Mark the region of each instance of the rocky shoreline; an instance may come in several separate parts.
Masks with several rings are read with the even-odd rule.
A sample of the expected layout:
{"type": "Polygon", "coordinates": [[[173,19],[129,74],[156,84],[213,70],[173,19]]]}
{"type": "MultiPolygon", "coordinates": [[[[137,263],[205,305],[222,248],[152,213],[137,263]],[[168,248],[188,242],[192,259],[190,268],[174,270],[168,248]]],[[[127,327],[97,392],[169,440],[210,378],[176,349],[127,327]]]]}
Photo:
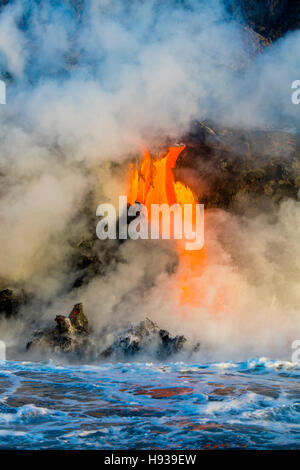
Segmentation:
{"type": "Polygon", "coordinates": [[[59,315],[55,317],[56,327],[49,326],[43,329],[36,330],[26,346],[27,351],[41,357],[48,357],[53,355],[70,359],[119,360],[129,359],[141,355],[146,354],[150,352],[153,357],[159,360],[165,359],[182,351],[195,351],[198,345],[195,346],[191,349],[186,347],[187,339],[182,335],[173,335],[160,327],[148,318],[138,323],[131,324],[127,326],[118,334],[116,334],[111,344],[103,349],[97,340],[89,326],[88,319],[84,312],[82,303],[75,304],[69,316],[59,315]]]}

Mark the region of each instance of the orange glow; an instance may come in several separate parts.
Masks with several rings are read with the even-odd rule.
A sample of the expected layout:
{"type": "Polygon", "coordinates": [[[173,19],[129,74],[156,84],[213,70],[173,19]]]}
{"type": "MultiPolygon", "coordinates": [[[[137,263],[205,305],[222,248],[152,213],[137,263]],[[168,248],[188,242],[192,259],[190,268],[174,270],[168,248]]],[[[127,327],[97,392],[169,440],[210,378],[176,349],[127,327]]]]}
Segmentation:
{"type": "Polygon", "coordinates": [[[137,201],[145,205],[150,213],[151,208],[151,204],[162,204],[166,203],[170,206],[176,203],[182,204],[189,203],[196,204],[191,190],[182,184],[174,181],[173,169],[178,157],[185,148],[185,146],[179,146],[177,147],[170,147],[166,155],[162,158],[158,160],[152,160],[149,152],[145,147],[143,160],[139,169],[134,169],[134,165],[131,165],[130,187],[128,199],[129,204],[133,204],[137,201]]]}
{"type": "MultiPolygon", "coordinates": [[[[148,211],[148,217],[151,218],[151,204],[167,204],[170,206],[176,203],[182,206],[185,204],[192,204],[193,208],[193,220],[195,215],[196,201],[190,188],[179,182],[174,181],[173,169],[179,156],[185,148],[183,144],[182,146],[170,147],[166,155],[160,159],[152,160],[148,150],[144,148],[144,157],[140,166],[138,169],[131,165],[129,194],[128,199],[129,204],[135,204],[137,201],[145,206],[148,211]]],[[[180,264],[177,289],[180,291],[180,305],[183,307],[187,305],[199,306],[199,302],[201,298],[193,280],[193,274],[199,276],[203,270],[206,263],[206,250],[188,251],[185,248],[185,240],[177,240],[177,249],[180,260],[180,264]]]]}

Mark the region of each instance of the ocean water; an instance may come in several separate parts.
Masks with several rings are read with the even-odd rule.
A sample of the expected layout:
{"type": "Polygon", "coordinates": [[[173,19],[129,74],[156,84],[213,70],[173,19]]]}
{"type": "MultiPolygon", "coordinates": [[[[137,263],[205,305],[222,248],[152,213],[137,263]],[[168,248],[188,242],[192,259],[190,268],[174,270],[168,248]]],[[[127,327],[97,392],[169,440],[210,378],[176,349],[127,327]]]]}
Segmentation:
{"type": "Polygon", "coordinates": [[[0,449],[214,449],[295,449],[300,447],[300,364],[254,358],[244,362],[207,363],[203,364],[169,363],[165,364],[143,363],[125,363],[77,366],[60,365],[49,362],[43,363],[5,361],[0,363],[0,449]]]}

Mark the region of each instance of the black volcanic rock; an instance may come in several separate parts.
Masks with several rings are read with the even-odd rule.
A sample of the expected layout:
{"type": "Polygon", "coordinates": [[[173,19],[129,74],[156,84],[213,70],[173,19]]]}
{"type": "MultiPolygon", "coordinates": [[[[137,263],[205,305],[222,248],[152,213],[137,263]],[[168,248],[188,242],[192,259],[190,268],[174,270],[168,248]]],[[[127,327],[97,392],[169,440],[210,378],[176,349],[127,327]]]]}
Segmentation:
{"type": "Polygon", "coordinates": [[[27,343],[26,349],[31,351],[36,350],[43,352],[66,353],[72,353],[83,357],[89,346],[88,325],[88,321],[83,311],[83,307],[81,303],[77,303],[73,308],[68,318],[59,314],[55,319],[57,327],[40,330],[34,332],[32,340],[27,343]]]}
{"type": "Polygon", "coordinates": [[[268,39],[273,41],[282,36],[287,32],[296,29],[300,27],[300,2],[297,0],[227,0],[226,4],[234,16],[247,22],[250,27],[256,32],[268,39]]]}
{"type": "Polygon", "coordinates": [[[195,122],[190,133],[181,139],[187,146],[180,156],[176,164],[175,173],[176,178],[191,187],[200,202],[204,204],[206,208],[216,208],[233,209],[238,201],[245,197],[255,203],[260,199],[276,204],[285,198],[292,198],[297,199],[300,187],[300,140],[299,136],[286,132],[273,130],[247,130],[221,127],[215,124],[206,122],[195,122]]]}
{"type": "Polygon", "coordinates": [[[14,316],[18,313],[20,306],[26,302],[25,294],[22,290],[18,290],[7,288],[0,291],[0,316],[4,315],[4,316],[8,318],[14,316]]]}
{"type": "Polygon", "coordinates": [[[147,318],[144,320],[137,324],[132,325],[127,329],[117,336],[113,343],[101,354],[103,358],[108,358],[113,357],[117,358],[136,355],[138,353],[150,353],[162,359],[180,351],[181,351],[186,341],[185,336],[172,336],[168,331],[160,329],[157,324],[147,318]]]}
{"type": "Polygon", "coordinates": [[[73,326],[77,333],[87,333],[88,331],[88,320],[83,311],[83,307],[82,303],[77,303],[73,308],[69,316],[69,319],[72,326],[73,326]]]}
{"type": "Polygon", "coordinates": [[[183,336],[173,336],[168,331],[160,329],[156,324],[147,318],[143,321],[137,324],[132,324],[117,336],[111,345],[103,351],[102,341],[105,334],[104,331],[98,340],[90,334],[87,317],[84,313],[82,304],[78,303],[73,308],[69,316],[59,315],[55,317],[56,327],[50,327],[35,331],[31,340],[28,342],[26,347],[27,351],[35,352],[44,355],[52,354],[84,360],[103,360],[108,358],[112,359],[121,360],[139,354],[137,353],[148,354],[159,359],[164,359],[182,350],[187,339],[183,336]]]}
{"type": "Polygon", "coordinates": [[[14,306],[14,300],[13,291],[9,289],[5,289],[1,291],[0,292],[0,314],[4,314],[3,313],[7,316],[11,316],[13,314],[14,306]]]}
{"type": "Polygon", "coordinates": [[[172,336],[168,331],[164,330],[160,330],[159,335],[161,339],[161,343],[158,352],[159,357],[166,357],[176,353],[182,350],[187,340],[186,339],[183,335],[172,336]]]}

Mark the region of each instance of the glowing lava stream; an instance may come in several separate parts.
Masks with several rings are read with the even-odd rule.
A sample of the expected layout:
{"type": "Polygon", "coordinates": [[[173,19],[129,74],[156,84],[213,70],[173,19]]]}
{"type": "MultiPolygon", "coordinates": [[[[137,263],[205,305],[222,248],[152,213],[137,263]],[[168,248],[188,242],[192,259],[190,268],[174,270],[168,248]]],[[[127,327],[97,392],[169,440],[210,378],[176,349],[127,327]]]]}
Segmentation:
{"type": "MultiPolygon", "coordinates": [[[[173,169],[180,154],[185,149],[185,145],[170,147],[166,155],[160,159],[152,160],[149,152],[145,147],[143,161],[137,170],[132,163],[131,167],[130,182],[128,200],[129,204],[133,204],[137,201],[143,204],[148,209],[148,217],[151,217],[151,204],[167,204],[170,206],[177,203],[183,207],[184,204],[191,204],[196,210],[196,202],[192,192],[189,188],[180,182],[174,180],[173,169]]],[[[195,284],[197,277],[203,272],[206,261],[206,251],[204,248],[197,251],[187,251],[185,248],[185,240],[177,240],[177,247],[179,258],[178,283],[177,287],[180,292],[180,303],[183,308],[183,313],[186,313],[183,307],[188,305],[198,307],[201,305],[201,296],[195,284]]]]}
{"type": "Polygon", "coordinates": [[[177,203],[182,204],[196,204],[192,191],[180,182],[174,182],[173,169],[180,154],[185,148],[185,146],[179,146],[177,147],[170,147],[166,155],[162,159],[152,161],[148,150],[144,148],[144,158],[139,169],[135,169],[131,165],[131,171],[129,199],[129,203],[133,204],[138,201],[146,206],[150,213],[151,208],[151,204],[161,204],[165,203],[171,205],[177,203]]]}

